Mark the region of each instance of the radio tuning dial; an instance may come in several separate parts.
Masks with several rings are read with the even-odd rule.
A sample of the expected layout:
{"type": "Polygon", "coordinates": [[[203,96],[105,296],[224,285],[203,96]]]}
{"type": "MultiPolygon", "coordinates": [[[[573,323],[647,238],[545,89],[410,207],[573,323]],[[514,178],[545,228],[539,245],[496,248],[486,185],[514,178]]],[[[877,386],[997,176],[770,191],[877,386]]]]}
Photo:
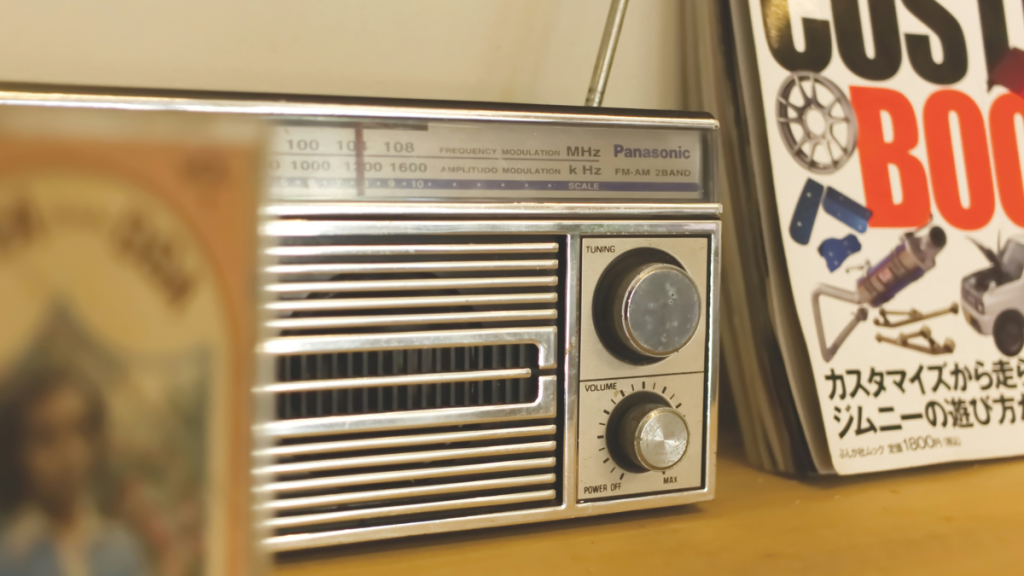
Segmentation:
{"type": "Polygon", "coordinates": [[[670,356],[683,348],[696,332],[701,310],[699,290],[690,275],[679,266],[662,262],[637,265],[612,281],[618,283],[611,292],[612,297],[610,318],[615,339],[628,350],[626,356],[636,358],[645,363],[670,356]]]}
{"type": "Polygon", "coordinates": [[[676,409],[656,403],[642,403],[630,408],[619,423],[615,436],[620,453],[626,457],[636,466],[647,471],[662,471],[673,467],[681,460],[688,447],[688,429],[682,415],[676,409]]]}

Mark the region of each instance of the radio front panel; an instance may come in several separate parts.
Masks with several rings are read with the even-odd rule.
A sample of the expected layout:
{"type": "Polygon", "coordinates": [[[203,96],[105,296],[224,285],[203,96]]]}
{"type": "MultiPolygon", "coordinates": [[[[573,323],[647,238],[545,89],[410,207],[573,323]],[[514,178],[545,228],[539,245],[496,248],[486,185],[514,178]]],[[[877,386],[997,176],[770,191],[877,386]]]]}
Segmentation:
{"type": "MultiPolygon", "coordinates": [[[[707,361],[714,356],[717,280],[719,225],[717,221],[405,221],[397,235],[394,222],[333,217],[308,220],[292,215],[267,225],[279,281],[267,286],[276,296],[269,325],[278,335],[265,341],[264,350],[275,357],[277,381],[260,390],[275,397],[275,420],[262,428],[276,445],[268,450],[267,483],[257,488],[270,498],[270,547],[282,550],[433,531],[450,521],[454,527],[482,526],[678,504],[710,498],[713,484],[714,371],[707,361]],[[664,251],[694,281],[692,302],[681,293],[664,294],[685,302],[679,314],[659,310],[668,317],[697,316],[695,329],[677,353],[632,365],[586,334],[593,334],[594,279],[608,262],[589,263],[587,245],[621,246],[620,255],[646,257],[646,250],[664,251]],[[626,420],[626,413],[649,405],[662,416],[645,424],[626,420]]],[[[640,308],[659,300],[641,293],[632,296],[640,308]]],[[[664,283],[665,279],[648,273],[649,281],[664,283]]]]}
{"type": "Polygon", "coordinates": [[[271,203],[263,209],[265,328],[260,354],[274,367],[254,388],[265,409],[253,426],[261,441],[254,472],[264,542],[271,550],[284,551],[414,535],[534,522],[691,503],[713,497],[715,477],[720,216],[714,182],[716,121],[708,115],[669,112],[216,94],[66,92],[44,89],[1,93],[5,104],[226,112],[264,117],[274,127],[267,164],[271,203]]]}

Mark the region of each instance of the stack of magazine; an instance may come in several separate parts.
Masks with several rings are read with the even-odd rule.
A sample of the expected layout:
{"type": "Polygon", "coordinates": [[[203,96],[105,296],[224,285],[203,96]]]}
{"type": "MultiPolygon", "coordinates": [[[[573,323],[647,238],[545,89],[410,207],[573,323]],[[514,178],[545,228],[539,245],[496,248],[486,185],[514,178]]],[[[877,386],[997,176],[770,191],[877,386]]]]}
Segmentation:
{"type": "Polygon", "coordinates": [[[712,111],[723,124],[718,185],[724,199],[722,374],[735,403],[748,459],[762,468],[793,474],[854,474],[957,461],[1014,456],[1024,453],[1024,59],[1024,11],[1020,2],[885,2],[765,0],[732,0],[723,3],[686,3],[686,107],[712,111]]]}

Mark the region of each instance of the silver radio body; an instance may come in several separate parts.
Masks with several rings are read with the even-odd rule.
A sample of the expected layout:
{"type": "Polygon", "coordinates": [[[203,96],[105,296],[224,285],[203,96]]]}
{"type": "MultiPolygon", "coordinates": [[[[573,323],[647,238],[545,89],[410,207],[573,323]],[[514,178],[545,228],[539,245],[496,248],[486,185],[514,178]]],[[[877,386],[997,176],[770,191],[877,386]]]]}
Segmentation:
{"type": "Polygon", "coordinates": [[[339,123],[333,128],[313,122],[284,122],[275,141],[272,220],[265,229],[271,246],[272,335],[263,349],[277,358],[277,381],[264,389],[276,395],[276,419],[262,428],[275,443],[265,485],[274,514],[267,543],[277,550],[567,518],[689,503],[714,496],[720,205],[714,202],[714,138],[717,124],[711,117],[569,108],[503,109],[472,104],[384,103],[342,106],[330,112],[339,123]],[[361,163],[346,183],[328,181],[301,171],[304,160],[328,158],[361,163]],[[350,152],[352,157],[306,155],[314,148],[350,152]]]}
{"type": "Polygon", "coordinates": [[[264,441],[254,473],[267,547],[282,551],[413,535],[562,519],[690,503],[713,498],[715,479],[719,276],[721,209],[714,192],[716,120],[701,114],[551,107],[508,107],[473,104],[192,95],[36,94],[11,97],[37,104],[227,112],[265,116],[277,126],[269,166],[272,199],[265,211],[267,317],[262,352],[269,360],[271,376],[256,386],[269,411],[255,428],[264,441]]]}

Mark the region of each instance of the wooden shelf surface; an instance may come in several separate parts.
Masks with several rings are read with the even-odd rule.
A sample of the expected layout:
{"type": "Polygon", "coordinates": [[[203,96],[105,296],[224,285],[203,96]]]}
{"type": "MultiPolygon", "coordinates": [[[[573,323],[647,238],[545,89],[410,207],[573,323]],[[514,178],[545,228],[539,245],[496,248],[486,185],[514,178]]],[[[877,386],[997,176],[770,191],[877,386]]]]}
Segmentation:
{"type": "Polygon", "coordinates": [[[303,576],[401,574],[433,575],[466,574],[508,575],[757,574],[804,574],[837,576],[849,574],[1024,574],[1024,459],[961,464],[851,478],[790,479],[751,469],[737,453],[719,454],[717,498],[712,502],[668,509],[366,544],[279,557],[276,576],[303,576]]]}

